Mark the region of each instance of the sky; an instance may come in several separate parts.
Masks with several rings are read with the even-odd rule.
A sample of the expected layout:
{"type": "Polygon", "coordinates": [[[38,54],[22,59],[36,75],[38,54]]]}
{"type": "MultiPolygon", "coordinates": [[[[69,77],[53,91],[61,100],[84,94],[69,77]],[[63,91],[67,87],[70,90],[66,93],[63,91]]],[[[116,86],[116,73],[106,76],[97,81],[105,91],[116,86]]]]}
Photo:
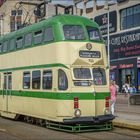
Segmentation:
{"type": "MultiPolygon", "coordinates": [[[[57,4],[71,5],[73,5],[73,0],[52,0],[52,3],[57,4]]],[[[104,5],[105,1],[106,0],[97,0],[97,5],[104,5]]],[[[87,3],[87,8],[93,7],[93,0],[92,0],[87,3]]],[[[81,3],[77,4],[77,7],[82,9],[83,7],[83,2],[79,2],[81,3]]],[[[116,2],[116,0],[108,0],[111,2],[109,3],[116,2]]]]}

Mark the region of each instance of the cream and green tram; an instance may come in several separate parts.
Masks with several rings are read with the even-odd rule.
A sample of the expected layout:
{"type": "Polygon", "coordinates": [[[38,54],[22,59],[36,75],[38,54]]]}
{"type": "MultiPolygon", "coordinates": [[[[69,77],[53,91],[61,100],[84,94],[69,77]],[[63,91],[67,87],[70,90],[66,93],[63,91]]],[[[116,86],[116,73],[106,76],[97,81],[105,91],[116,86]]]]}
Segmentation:
{"type": "Polygon", "coordinates": [[[109,75],[109,71],[107,64],[105,45],[99,31],[99,26],[94,22],[84,17],[68,15],[59,15],[21,29],[10,33],[0,38],[0,115],[6,117],[16,119],[22,117],[25,121],[34,123],[35,121],[45,125],[50,128],[71,131],[82,131],[99,129],[100,130],[107,130],[112,128],[111,122],[114,118],[110,111],[109,75]]]}

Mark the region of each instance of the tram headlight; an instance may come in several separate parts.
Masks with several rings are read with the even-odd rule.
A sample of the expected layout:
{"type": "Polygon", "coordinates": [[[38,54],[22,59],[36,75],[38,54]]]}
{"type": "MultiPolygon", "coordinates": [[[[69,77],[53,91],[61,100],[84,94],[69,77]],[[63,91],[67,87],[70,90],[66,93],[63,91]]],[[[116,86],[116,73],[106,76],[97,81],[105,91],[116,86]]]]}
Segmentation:
{"type": "Polygon", "coordinates": [[[80,117],[81,115],[81,110],[79,109],[75,109],[74,115],[76,116],[74,117],[80,117]]]}

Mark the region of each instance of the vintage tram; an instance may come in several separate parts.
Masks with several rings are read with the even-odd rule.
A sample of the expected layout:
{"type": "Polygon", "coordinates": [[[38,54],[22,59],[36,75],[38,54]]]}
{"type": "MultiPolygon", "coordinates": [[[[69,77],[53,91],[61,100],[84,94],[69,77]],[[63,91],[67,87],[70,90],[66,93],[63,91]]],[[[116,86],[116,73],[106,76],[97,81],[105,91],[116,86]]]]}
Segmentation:
{"type": "Polygon", "coordinates": [[[112,128],[112,124],[111,122],[114,118],[110,111],[109,73],[109,71],[106,54],[105,44],[100,33],[98,24],[84,17],[69,15],[58,15],[29,26],[10,33],[0,38],[0,115],[8,118],[16,119],[21,117],[28,122],[39,122],[46,125],[46,127],[56,129],[73,132],[100,130],[108,130],[112,128]]]}

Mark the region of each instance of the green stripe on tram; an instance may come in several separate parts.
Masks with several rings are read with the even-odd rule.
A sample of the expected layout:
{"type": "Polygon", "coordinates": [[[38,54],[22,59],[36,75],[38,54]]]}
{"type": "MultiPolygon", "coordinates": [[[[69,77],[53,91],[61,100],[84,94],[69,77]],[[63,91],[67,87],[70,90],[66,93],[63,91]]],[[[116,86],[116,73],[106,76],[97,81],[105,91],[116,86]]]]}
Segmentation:
{"type": "Polygon", "coordinates": [[[68,69],[69,68],[65,65],[60,63],[53,63],[55,64],[50,64],[36,65],[30,66],[20,67],[10,68],[4,69],[0,69],[0,72],[11,71],[21,70],[28,69],[35,69],[44,68],[57,67],[63,67],[68,69]]]}
{"type": "MultiPolygon", "coordinates": [[[[73,100],[74,97],[77,97],[81,100],[91,100],[95,99],[96,100],[105,99],[105,97],[110,96],[110,93],[108,92],[102,92],[96,93],[96,95],[95,97],[91,91],[91,93],[89,92],[79,93],[81,92],[71,92],[73,93],[66,92],[60,93],[62,92],[49,92],[33,91],[19,91],[13,90],[7,95],[12,96],[18,96],[25,97],[40,98],[50,99],[65,100],[73,100]]],[[[6,93],[3,93],[5,92],[1,90],[0,93],[0,95],[6,95],[6,93]]]]}

